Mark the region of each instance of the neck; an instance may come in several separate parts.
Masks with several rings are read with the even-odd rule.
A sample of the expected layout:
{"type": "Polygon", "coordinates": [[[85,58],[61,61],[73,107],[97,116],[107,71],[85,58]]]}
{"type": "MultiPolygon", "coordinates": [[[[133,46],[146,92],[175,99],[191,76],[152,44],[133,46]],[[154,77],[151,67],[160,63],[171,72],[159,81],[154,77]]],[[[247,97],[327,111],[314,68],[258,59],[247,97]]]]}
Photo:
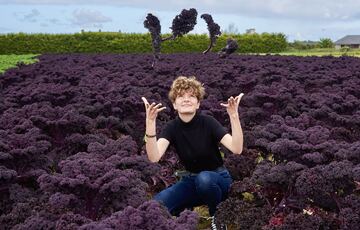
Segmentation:
{"type": "Polygon", "coordinates": [[[196,112],[194,113],[178,113],[179,116],[182,121],[186,123],[190,122],[193,118],[195,116],[196,112]]]}

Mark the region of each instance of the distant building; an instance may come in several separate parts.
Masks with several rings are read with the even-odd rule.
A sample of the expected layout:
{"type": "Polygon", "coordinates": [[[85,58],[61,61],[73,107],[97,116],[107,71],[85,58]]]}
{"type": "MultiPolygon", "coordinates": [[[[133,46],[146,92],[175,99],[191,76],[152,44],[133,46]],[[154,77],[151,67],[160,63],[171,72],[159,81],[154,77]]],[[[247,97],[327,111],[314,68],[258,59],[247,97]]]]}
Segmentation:
{"type": "Polygon", "coordinates": [[[360,48],[360,35],[348,35],[340,39],[335,42],[335,48],[337,49],[341,49],[339,48],[344,47],[346,46],[352,48],[360,48]]]}
{"type": "Polygon", "coordinates": [[[255,34],[256,32],[254,28],[249,28],[251,29],[246,29],[246,34],[255,34]]]}

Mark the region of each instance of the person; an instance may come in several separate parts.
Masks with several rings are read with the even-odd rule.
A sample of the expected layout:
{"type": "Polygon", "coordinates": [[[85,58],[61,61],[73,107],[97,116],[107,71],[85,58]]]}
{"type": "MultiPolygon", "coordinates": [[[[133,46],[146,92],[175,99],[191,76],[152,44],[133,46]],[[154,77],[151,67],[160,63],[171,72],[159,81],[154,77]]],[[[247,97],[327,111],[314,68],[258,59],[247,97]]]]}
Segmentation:
{"type": "Polygon", "coordinates": [[[165,205],[171,214],[177,215],[186,208],[192,208],[201,205],[207,205],[212,219],[212,228],[216,229],[214,217],[217,205],[227,198],[228,193],[232,180],[228,170],[224,167],[222,157],[219,148],[219,142],[234,154],[241,154],[243,147],[243,134],[239,118],[238,107],[243,93],[235,97],[230,97],[226,103],[220,103],[226,110],[229,115],[232,133],[230,135],[225,129],[216,119],[211,116],[202,114],[198,111],[201,101],[205,94],[205,90],[202,84],[193,76],[191,77],[179,76],[173,82],[169,94],[169,98],[177,114],[176,118],[168,122],[157,138],[156,132],[156,119],[158,114],[166,108],[160,103],[149,103],[145,97],[142,97],[145,107],[146,113],[146,128],[145,135],[147,156],[151,162],[158,162],[164,154],[170,144],[174,146],[180,161],[184,166],[187,172],[179,181],[154,196],[154,199],[165,205]]]}

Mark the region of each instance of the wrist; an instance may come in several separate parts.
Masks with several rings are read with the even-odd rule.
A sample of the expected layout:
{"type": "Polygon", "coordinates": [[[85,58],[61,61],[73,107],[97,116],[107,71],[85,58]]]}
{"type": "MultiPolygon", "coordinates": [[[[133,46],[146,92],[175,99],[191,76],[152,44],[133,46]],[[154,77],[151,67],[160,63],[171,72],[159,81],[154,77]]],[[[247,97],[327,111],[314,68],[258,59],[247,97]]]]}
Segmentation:
{"type": "Polygon", "coordinates": [[[156,123],[155,120],[150,119],[146,119],[146,123],[149,124],[155,124],[156,123]]]}
{"type": "Polygon", "coordinates": [[[156,137],[156,133],[152,135],[152,134],[145,133],[145,136],[148,138],[152,138],[156,137]]]}
{"type": "Polygon", "coordinates": [[[239,118],[239,114],[237,113],[231,113],[233,114],[229,114],[230,119],[231,118],[238,119],[239,118]]]}

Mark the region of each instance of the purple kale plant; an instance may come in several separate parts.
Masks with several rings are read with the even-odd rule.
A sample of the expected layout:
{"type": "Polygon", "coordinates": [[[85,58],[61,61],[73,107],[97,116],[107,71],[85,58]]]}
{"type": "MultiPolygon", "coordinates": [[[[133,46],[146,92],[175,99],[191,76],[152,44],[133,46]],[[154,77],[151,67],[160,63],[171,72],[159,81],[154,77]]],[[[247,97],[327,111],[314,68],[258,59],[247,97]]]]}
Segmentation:
{"type": "Polygon", "coordinates": [[[159,59],[159,55],[161,50],[161,44],[162,40],[161,35],[161,27],[159,19],[155,16],[153,14],[149,13],[147,16],[145,21],[144,22],[144,27],[148,29],[151,35],[152,41],[152,45],[154,52],[154,56],[155,60],[159,59]]]}
{"type": "Polygon", "coordinates": [[[219,56],[223,58],[228,56],[233,53],[238,49],[238,44],[236,40],[231,38],[228,38],[226,42],[226,46],[219,51],[219,56]]]}
{"type": "Polygon", "coordinates": [[[168,40],[173,40],[186,34],[193,29],[197,22],[197,11],[193,8],[188,9],[190,10],[183,9],[180,14],[176,16],[173,20],[172,25],[170,28],[172,31],[172,35],[168,37],[164,38],[161,37],[161,27],[159,19],[151,13],[148,14],[143,24],[145,28],[149,30],[152,40],[152,45],[154,53],[154,60],[151,67],[154,67],[160,58],[161,47],[161,43],[168,40]]]}
{"type": "Polygon", "coordinates": [[[359,152],[360,121],[359,59],[352,57],[312,57],[235,55],[223,62],[217,54],[164,54],[156,69],[147,64],[154,58],[151,54],[90,54],[40,55],[38,63],[8,70],[0,78],[0,226],[4,229],[31,229],[37,227],[46,229],[115,228],[110,226],[124,226],[116,220],[119,215],[128,229],[137,229],[140,223],[150,229],[155,225],[162,226],[166,229],[196,229],[194,213],[189,212],[181,219],[171,217],[162,206],[149,202],[153,195],[176,181],[174,171],[182,169],[172,148],[158,164],[149,163],[144,150],[144,107],[139,95],[144,95],[150,102],[161,102],[168,108],[158,115],[157,132],[161,130],[167,122],[175,118],[176,114],[166,96],[174,78],[180,75],[190,76],[195,75],[204,84],[207,93],[200,107],[201,112],[214,116],[226,129],[231,130],[229,118],[219,103],[241,92],[245,93],[239,108],[240,119],[244,133],[244,152],[240,155],[231,155],[220,146],[224,154],[224,161],[234,179],[228,198],[219,207],[217,214],[234,229],[309,229],[318,227],[324,229],[355,229],[359,225],[358,204],[360,187],[359,152]],[[150,208],[158,211],[147,216],[150,208]],[[126,219],[129,213],[134,213],[131,220],[126,219]]]}
{"type": "Polygon", "coordinates": [[[188,9],[190,10],[183,9],[180,14],[175,17],[172,22],[172,26],[169,28],[172,30],[172,34],[170,37],[164,38],[161,40],[164,41],[171,39],[173,40],[186,34],[192,30],[197,23],[197,10],[193,8],[188,9]]]}
{"type": "Polygon", "coordinates": [[[220,26],[216,23],[213,20],[211,15],[209,14],[203,14],[202,13],[201,18],[203,18],[207,24],[208,32],[209,30],[210,43],[208,47],[205,51],[203,51],[204,54],[208,53],[213,47],[214,46],[215,46],[217,38],[221,35],[220,26]]]}
{"type": "Polygon", "coordinates": [[[121,211],[113,213],[110,217],[97,222],[92,222],[84,225],[78,228],[82,230],[93,229],[147,229],[151,230],[160,229],[170,229],[183,230],[181,229],[195,230],[198,220],[198,215],[191,211],[187,210],[181,213],[179,217],[173,218],[167,211],[164,206],[163,206],[156,201],[148,201],[136,208],[130,206],[125,208],[121,211]]]}

